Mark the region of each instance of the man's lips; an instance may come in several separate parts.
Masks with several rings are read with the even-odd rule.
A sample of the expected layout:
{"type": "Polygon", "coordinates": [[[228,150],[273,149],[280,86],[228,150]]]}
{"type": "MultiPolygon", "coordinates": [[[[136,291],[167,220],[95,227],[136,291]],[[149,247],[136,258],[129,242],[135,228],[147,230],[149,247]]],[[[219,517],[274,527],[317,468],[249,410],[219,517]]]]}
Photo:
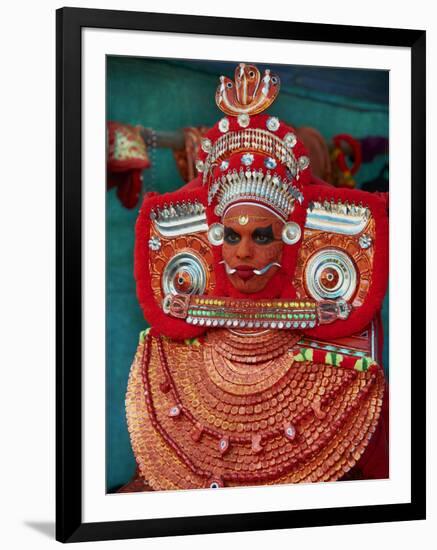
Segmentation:
{"type": "Polygon", "coordinates": [[[255,275],[259,276],[263,275],[273,267],[275,266],[280,268],[282,266],[277,262],[272,262],[268,264],[262,268],[258,269],[252,266],[244,265],[240,265],[236,267],[232,267],[227,264],[223,259],[220,263],[224,264],[226,272],[229,275],[237,274],[242,280],[248,280],[255,275]]]}
{"type": "Polygon", "coordinates": [[[236,270],[235,272],[241,279],[245,281],[250,279],[255,275],[254,271],[254,267],[246,265],[240,265],[233,268],[236,270]]]}

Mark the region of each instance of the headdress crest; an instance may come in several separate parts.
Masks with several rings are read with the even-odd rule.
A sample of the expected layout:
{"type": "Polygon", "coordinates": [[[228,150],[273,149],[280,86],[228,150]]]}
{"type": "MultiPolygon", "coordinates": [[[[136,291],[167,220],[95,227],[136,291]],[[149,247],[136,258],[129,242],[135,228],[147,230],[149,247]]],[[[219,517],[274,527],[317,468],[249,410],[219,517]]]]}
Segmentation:
{"type": "Polygon", "coordinates": [[[275,74],[271,73],[267,68],[262,78],[260,72],[256,66],[240,63],[235,70],[235,79],[233,83],[231,79],[224,76],[220,76],[220,84],[217,89],[216,94],[216,105],[226,114],[236,116],[241,114],[254,115],[266,110],[273,102],[279,93],[280,85],[280,78],[275,74]]]}
{"type": "Polygon", "coordinates": [[[203,138],[196,168],[202,173],[203,184],[208,186],[208,202],[210,206],[215,201],[215,214],[221,217],[229,206],[238,201],[251,201],[264,204],[275,210],[284,220],[288,219],[294,208],[296,202],[303,204],[303,186],[310,179],[309,160],[306,150],[298,139],[294,130],[276,117],[260,113],[269,107],[277,97],[280,87],[280,77],[266,68],[263,77],[256,66],[241,64],[235,69],[235,80],[222,76],[216,92],[216,104],[227,116],[221,119],[203,138]]]}

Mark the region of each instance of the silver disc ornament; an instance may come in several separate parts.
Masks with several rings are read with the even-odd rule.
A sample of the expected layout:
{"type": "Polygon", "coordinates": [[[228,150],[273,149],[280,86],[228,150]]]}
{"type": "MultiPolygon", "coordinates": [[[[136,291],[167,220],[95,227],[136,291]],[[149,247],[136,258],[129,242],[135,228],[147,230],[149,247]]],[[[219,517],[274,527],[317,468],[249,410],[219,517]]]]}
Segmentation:
{"type": "Polygon", "coordinates": [[[208,235],[208,239],[211,244],[215,246],[219,246],[223,244],[224,238],[224,228],[223,224],[219,223],[214,223],[209,227],[207,235],[208,235]]]}
{"type": "Polygon", "coordinates": [[[300,240],[301,236],[301,229],[299,225],[295,222],[288,222],[284,224],[282,232],[282,239],[285,244],[291,245],[296,244],[300,240]]]}
{"type": "Polygon", "coordinates": [[[317,300],[323,300],[327,299],[334,300],[341,298],[347,301],[351,299],[356,290],[358,282],[357,272],[352,258],[346,253],[339,249],[323,249],[313,255],[308,262],[305,272],[305,280],[308,291],[313,298],[317,300]]]}
{"type": "Polygon", "coordinates": [[[162,277],[162,287],[165,295],[186,294],[203,294],[205,291],[207,278],[206,273],[206,268],[200,258],[192,252],[180,252],[171,258],[165,267],[162,277]]]}

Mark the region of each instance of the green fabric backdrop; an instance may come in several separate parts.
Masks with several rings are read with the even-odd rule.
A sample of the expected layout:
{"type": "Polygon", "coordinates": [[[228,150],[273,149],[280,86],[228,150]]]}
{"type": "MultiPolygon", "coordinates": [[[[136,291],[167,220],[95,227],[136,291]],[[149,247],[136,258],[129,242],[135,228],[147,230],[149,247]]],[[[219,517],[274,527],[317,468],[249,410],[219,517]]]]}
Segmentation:
{"type": "MultiPolygon", "coordinates": [[[[130,366],[137,346],[139,332],[147,327],[136,299],[133,269],[134,228],[138,209],[125,210],[116,197],[113,189],[107,195],[107,354],[107,491],[113,491],[130,479],[136,469],[126,426],[124,400],[130,366]]],[[[233,75],[229,63],[220,67],[218,63],[161,60],[144,58],[107,57],[107,119],[130,124],[140,124],[160,130],[171,130],[188,126],[213,125],[222,115],[213,102],[219,74],[233,75]]],[[[324,69],[313,68],[309,76],[298,68],[289,68],[285,66],[279,69],[282,82],[281,94],[270,111],[295,126],[311,126],[316,128],[328,139],[338,133],[349,133],[356,137],[372,135],[388,136],[388,106],[380,99],[388,97],[388,74],[375,71],[324,69]],[[375,97],[379,102],[368,100],[375,97]]],[[[144,171],[144,188],[161,191],[172,191],[183,185],[170,150],[157,149],[153,169],[144,171]]],[[[370,164],[364,165],[357,178],[359,183],[375,178],[388,158],[380,157],[370,164]]],[[[386,335],[386,344],[384,349],[385,367],[388,374],[388,297],[384,305],[383,316],[386,335]]]]}

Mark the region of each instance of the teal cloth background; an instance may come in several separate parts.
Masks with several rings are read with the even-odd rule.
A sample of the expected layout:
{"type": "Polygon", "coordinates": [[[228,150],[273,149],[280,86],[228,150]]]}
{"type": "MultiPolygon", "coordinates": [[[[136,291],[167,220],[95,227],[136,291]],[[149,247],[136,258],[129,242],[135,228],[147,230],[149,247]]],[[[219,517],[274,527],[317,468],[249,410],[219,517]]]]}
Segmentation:
{"type": "MultiPolygon", "coordinates": [[[[147,326],[136,299],[133,265],[134,230],[138,209],[128,210],[122,207],[113,190],[107,192],[107,281],[107,317],[106,383],[107,401],[106,419],[107,431],[107,491],[112,492],[128,481],[135,471],[135,462],[131,448],[125,420],[124,400],[130,366],[137,346],[139,332],[147,326]]],[[[172,130],[188,126],[211,126],[222,116],[215,105],[214,96],[219,74],[233,75],[234,64],[164,60],[143,58],[107,57],[107,119],[134,125],[139,124],[159,130],[172,130]]],[[[371,135],[388,136],[388,73],[379,71],[284,67],[276,68],[281,77],[281,92],[270,112],[295,126],[311,126],[319,130],[327,140],[337,133],[349,133],[359,138],[371,135]]],[[[144,190],[171,191],[183,185],[170,149],[158,149],[155,154],[153,168],[144,172],[144,190]]],[[[363,166],[357,177],[358,185],[376,177],[388,159],[383,156],[363,166]]],[[[384,365],[388,375],[388,296],[384,302],[383,315],[385,334],[384,365]]]]}

